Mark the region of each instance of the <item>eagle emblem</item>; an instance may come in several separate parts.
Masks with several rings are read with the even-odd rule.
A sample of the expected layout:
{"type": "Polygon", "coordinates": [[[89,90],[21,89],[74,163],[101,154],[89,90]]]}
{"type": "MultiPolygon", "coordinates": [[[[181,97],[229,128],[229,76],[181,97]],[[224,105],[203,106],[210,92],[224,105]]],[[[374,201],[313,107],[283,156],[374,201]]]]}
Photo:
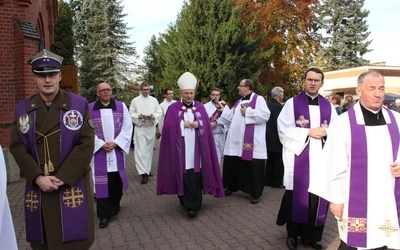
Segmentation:
{"type": "Polygon", "coordinates": [[[30,127],[30,119],[28,115],[26,114],[24,114],[20,116],[18,122],[19,122],[19,126],[21,133],[25,134],[29,131],[30,127]]]}

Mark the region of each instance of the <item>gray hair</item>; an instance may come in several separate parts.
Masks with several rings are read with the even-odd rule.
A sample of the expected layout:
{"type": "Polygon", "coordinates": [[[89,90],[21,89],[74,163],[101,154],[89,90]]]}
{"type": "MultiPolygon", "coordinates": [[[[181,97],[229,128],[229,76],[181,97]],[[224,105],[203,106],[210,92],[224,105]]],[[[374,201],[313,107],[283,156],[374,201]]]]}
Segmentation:
{"type": "Polygon", "coordinates": [[[368,71],[364,72],[360,75],[359,76],[357,80],[358,87],[359,87],[363,84],[364,80],[367,75],[372,75],[376,77],[382,77],[383,79],[383,75],[377,71],[373,70],[372,71],[368,71]]]}
{"type": "Polygon", "coordinates": [[[274,87],[271,91],[271,97],[274,98],[278,97],[280,94],[284,92],[284,89],[278,86],[276,87],[274,87]]]}

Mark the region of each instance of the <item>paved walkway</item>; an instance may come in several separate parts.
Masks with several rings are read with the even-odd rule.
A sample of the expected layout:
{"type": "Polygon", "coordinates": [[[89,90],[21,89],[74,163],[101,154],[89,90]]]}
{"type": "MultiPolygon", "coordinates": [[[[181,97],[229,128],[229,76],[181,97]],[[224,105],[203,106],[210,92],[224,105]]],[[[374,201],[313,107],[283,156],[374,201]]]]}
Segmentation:
{"type": "MultiPolygon", "coordinates": [[[[206,249],[234,249],[238,250],[257,249],[266,249],[270,250],[287,249],[285,245],[286,233],[285,226],[279,227],[275,223],[277,213],[284,190],[265,187],[264,193],[259,204],[254,205],[250,203],[248,195],[239,192],[223,199],[219,199],[209,196],[204,196],[202,209],[198,213],[198,217],[191,219],[187,218],[185,210],[179,204],[178,198],[174,195],[155,196],[157,172],[156,167],[158,163],[158,143],[154,152],[153,163],[153,170],[154,176],[150,178],[148,184],[140,185],[141,178],[137,173],[134,163],[133,150],[128,156],[128,177],[130,188],[124,192],[121,205],[121,211],[117,217],[111,219],[109,226],[105,229],[99,229],[96,220],[96,238],[91,250],[159,249],[171,249],[178,250],[191,249],[195,250],[206,249]]],[[[23,199],[24,180],[8,184],[8,195],[13,216],[19,249],[30,249],[25,237],[25,228],[23,208],[23,199]]],[[[339,242],[336,224],[330,213],[324,232],[322,244],[327,250],[336,250],[339,242]]],[[[300,245],[298,249],[313,249],[311,248],[300,245]]]]}

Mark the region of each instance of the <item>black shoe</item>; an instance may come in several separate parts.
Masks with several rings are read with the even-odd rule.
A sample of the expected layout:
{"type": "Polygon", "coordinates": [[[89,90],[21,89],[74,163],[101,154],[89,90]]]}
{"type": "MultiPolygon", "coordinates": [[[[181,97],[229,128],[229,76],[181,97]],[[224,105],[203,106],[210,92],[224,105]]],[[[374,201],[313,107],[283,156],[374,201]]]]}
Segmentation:
{"type": "Polygon", "coordinates": [[[310,242],[312,243],[308,243],[307,245],[314,249],[319,250],[323,249],[322,248],[322,245],[317,242],[310,242]]]}
{"type": "Polygon", "coordinates": [[[102,228],[106,228],[108,226],[109,222],[109,218],[101,218],[100,220],[99,227],[102,228]]]}
{"type": "Polygon", "coordinates": [[[286,246],[287,246],[289,250],[296,250],[297,248],[297,239],[293,237],[288,237],[286,241],[286,246]]]}
{"type": "Polygon", "coordinates": [[[282,189],[286,187],[282,185],[275,186],[277,185],[271,185],[271,188],[275,188],[282,189]]]}
{"type": "Polygon", "coordinates": [[[147,174],[143,174],[142,177],[141,184],[146,184],[148,181],[148,175],[147,174]]]}
{"type": "Polygon", "coordinates": [[[226,189],[224,190],[225,196],[226,197],[232,195],[232,191],[230,189],[226,189]]]}
{"type": "Polygon", "coordinates": [[[193,218],[197,216],[197,212],[194,210],[188,210],[187,215],[189,218],[193,218]]]}
{"type": "Polygon", "coordinates": [[[256,204],[259,203],[260,199],[259,197],[256,198],[251,196],[250,201],[252,204],[256,204]]]}

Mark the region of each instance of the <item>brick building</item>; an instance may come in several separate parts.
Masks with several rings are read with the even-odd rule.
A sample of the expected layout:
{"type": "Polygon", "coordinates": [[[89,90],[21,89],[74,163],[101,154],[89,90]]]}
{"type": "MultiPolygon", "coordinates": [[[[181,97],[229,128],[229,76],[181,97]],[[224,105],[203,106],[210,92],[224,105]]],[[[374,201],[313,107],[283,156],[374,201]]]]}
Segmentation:
{"type": "Polygon", "coordinates": [[[32,56],[44,48],[49,49],[54,40],[54,26],[58,17],[58,5],[57,0],[0,0],[0,81],[0,143],[3,147],[8,173],[8,181],[19,180],[19,171],[14,160],[8,150],[10,129],[14,118],[14,105],[32,94],[37,92],[36,84],[34,83],[30,65],[25,62],[32,56]]]}

